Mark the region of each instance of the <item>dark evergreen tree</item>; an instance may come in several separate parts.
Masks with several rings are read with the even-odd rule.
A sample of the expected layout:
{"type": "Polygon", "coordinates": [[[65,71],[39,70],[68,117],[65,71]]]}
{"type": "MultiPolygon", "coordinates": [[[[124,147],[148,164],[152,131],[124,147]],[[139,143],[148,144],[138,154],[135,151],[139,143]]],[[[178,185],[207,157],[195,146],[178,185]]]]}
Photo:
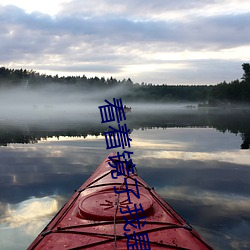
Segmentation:
{"type": "Polygon", "coordinates": [[[249,63],[245,63],[241,65],[243,66],[242,67],[244,72],[243,77],[242,76],[243,81],[248,82],[250,81],[250,64],[249,63]]]}

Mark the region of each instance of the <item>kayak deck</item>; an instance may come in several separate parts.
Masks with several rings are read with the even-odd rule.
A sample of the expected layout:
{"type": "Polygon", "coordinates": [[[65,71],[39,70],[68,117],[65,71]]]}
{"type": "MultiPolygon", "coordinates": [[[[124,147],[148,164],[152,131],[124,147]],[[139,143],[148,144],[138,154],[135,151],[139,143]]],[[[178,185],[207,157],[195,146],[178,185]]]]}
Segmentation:
{"type": "Polygon", "coordinates": [[[133,238],[134,232],[140,234],[147,234],[151,246],[141,245],[144,248],[128,248],[131,249],[190,249],[194,250],[203,249],[212,249],[187,222],[178,215],[169,204],[168,204],[149,186],[138,175],[134,174],[127,176],[117,176],[117,179],[113,179],[111,175],[112,168],[107,163],[111,161],[108,157],[116,155],[111,152],[99,166],[90,178],[76,191],[72,197],[63,207],[32,243],[28,249],[101,249],[127,249],[127,237],[132,238],[128,241],[133,243],[133,238]],[[139,202],[144,210],[138,209],[138,215],[145,219],[139,220],[137,228],[127,223],[126,225],[126,219],[131,215],[120,212],[120,208],[124,211],[127,206],[132,210],[135,206],[139,207],[139,202]],[[135,194],[139,192],[140,196],[139,200],[134,194],[130,194],[130,203],[125,190],[125,185],[135,194]],[[114,186],[119,193],[114,193],[114,186]],[[131,231],[124,231],[127,229],[132,229],[131,231]],[[137,188],[135,184],[135,178],[137,183],[137,188]],[[124,233],[128,234],[125,237],[124,233]]]}

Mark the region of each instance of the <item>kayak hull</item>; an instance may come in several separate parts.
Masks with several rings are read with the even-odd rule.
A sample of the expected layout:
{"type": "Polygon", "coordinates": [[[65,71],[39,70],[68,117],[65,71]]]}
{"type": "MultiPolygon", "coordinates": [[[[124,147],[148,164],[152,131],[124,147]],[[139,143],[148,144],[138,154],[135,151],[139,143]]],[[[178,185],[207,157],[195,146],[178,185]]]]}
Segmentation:
{"type": "MultiPolygon", "coordinates": [[[[128,249],[128,236],[132,238],[136,234],[147,234],[150,247],[145,243],[144,248],[140,249],[212,249],[189,224],[174,211],[172,207],[168,204],[145,182],[138,175],[134,174],[127,176],[118,176],[114,180],[111,175],[112,169],[108,163],[111,162],[108,156],[114,156],[115,154],[111,152],[99,166],[89,179],[77,190],[71,198],[37,237],[28,249],[114,249],[128,249]],[[139,208],[141,203],[142,209],[138,209],[138,216],[145,218],[135,227],[125,223],[132,217],[129,213],[125,214],[127,206],[131,209],[136,207],[139,208]],[[131,190],[129,202],[125,186],[131,190]],[[135,197],[139,192],[140,198],[135,197]],[[115,193],[114,188],[119,193],[115,193]],[[129,236],[124,235],[125,232],[129,236]]],[[[135,241],[129,240],[130,243],[135,241]]]]}

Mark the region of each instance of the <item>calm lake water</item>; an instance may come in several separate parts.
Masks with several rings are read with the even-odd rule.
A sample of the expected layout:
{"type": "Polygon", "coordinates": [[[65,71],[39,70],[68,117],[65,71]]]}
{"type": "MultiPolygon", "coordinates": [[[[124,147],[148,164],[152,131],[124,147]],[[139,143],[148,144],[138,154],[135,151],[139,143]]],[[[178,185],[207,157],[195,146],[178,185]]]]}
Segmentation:
{"type": "MultiPolygon", "coordinates": [[[[250,152],[249,148],[250,136],[250,110],[200,110],[196,108],[188,109],[183,106],[172,106],[144,107],[134,105],[132,113],[127,114],[127,126],[131,131],[132,142],[130,150],[134,152],[133,161],[136,165],[140,176],[151,186],[183,217],[216,249],[250,249],[250,152]]],[[[83,113],[76,113],[64,110],[61,114],[54,114],[53,108],[45,113],[42,108],[35,107],[37,116],[24,117],[5,117],[0,119],[0,249],[25,249],[73,193],[93,172],[108,153],[102,133],[108,129],[108,123],[101,125],[101,118],[97,108],[83,113]]]]}

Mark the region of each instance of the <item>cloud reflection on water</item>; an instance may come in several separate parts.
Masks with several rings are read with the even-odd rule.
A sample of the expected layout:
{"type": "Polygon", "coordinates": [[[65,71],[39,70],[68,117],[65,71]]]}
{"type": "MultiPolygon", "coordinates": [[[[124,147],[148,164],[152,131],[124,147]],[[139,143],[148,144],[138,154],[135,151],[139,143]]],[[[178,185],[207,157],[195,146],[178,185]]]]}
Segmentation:
{"type": "Polygon", "coordinates": [[[237,164],[244,165],[249,168],[250,157],[249,153],[246,151],[235,150],[230,152],[226,151],[221,151],[217,153],[211,152],[212,153],[200,152],[188,152],[172,151],[168,151],[154,152],[152,155],[153,158],[164,159],[182,159],[186,161],[192,160],[207,161],[217,161],[231,163],[237,164]]]}
{"type": "MultiPolygon", "coordinates": [[[[237,245],[241,247],[244,241],[248,244],[245,238],[249,236],[249,231],[243,231],[250,227],[248,212],[250,208],[249,193],[250,168],[248,168],[250,160],[248,151],[235,150],[235,146],[241,141],[240,137],[229,133],[222,133],[213,129],[205,128],[200,129],[196,128],[188,129],[176,128],[169,129],[133,130],[131,148],[134,153],[133,160],[137,166],[140,176],[159,193],[189,222],[199,227],[206,227],[204,235],[216,245],[225,247],[223,249],[241,249],[237,245]],[[217,242],[216,237],[207,231],[211,230],[224,234],[217,242]],[[231,237],[230,241],[222,237],[231,237]],[[242,237],[236,241],[237,236],[242,237]]],[[[1,219],[0,224],[6,227],[6,223],[9,223],[7,228],[1,230],[7,238],[16,233],[18,238],[22,233],[23,227],[27,224],[21,224],[20,215],[33,221],[34,225],[40,226],[35,217],[29,217],[29,211],[36,207],[35,203],[29,203],[29,197],[34,195],[39,203],[45,197],[52,197],[56,194],[68,198],[74,189],[78,188],[93,172],[109,151],[105,149],[104,137],[93,138],[66,138],[62,137],[58,140],[54,138],[27,145],[13,144],[6,148],[2,148],[0,167],[1,171],[0,198],[3,202],[0,205],[0,211],[5,213],[1,219]],[[20,226],[10,229],[11,223],[16,218],[20,226]]],[[[41,214],[37,217],[41,219],[41,225],[45,217],[41,214]]],[[[16,242],[22,242],[20,237],[16,242]]],[[[38,232],[43,228],[39,228],[38,232]]]]}
{"type": "MultiPolygon", "coordinates": [[[[47,217],[53,214],[59,210],[58,202],[56,198],[57,197],[50,197],[36,198],[34,197],[17,204],[7,204],[7,206],[5,210],[5,216],[0,219],[0,223],[3,224],[2,223],[9,226],[10,227],[15,228],[13,227],[18,227],[24,224],[30,224],[31,220],[33,225],[36,220],[39,221],[44,217],[47,217]]],[[[27,232],[33,234],[33,232],[31,231],[27,231],[25,230],[27,234],[27,232]]]]}
{"type": "Polygon", "coordinates": [[[250,249],[250,218],[249,214],[250,208],[250,201],[249,197],[250,189],[249,185],[250,173],[249,163],[250,161],[250,156],[248,151],[236,150],[234,145],[240,142],[240,137],[227,133],[222,133],[214,129],[206,128],[179,129],[177,128],[170,129],[168,128],[164,130],[160,129],[155,129],[145,137],[145,132],[140,130],[134,131],[134,136],[135,154],[134,161],[137,165],[139,175],[143,177],[150,185],[155,187],[156,191],[168,202],[189,222],[194,225],[208,242],[211,242],[215,249],[250,249]]]}
{"type": "Polygon", "coordinates": [[[0,218],[0,239],[2,249],[22,249],[24,245],[28,245],[40,232],[44,228],[47,223],[54,215],[60,208],[62,205],[62,198],[58,196],[46,196],[48,197],[36,198],[34,197],[23,201],[17,204],[5,204],[4,214],[0,218]]]}

